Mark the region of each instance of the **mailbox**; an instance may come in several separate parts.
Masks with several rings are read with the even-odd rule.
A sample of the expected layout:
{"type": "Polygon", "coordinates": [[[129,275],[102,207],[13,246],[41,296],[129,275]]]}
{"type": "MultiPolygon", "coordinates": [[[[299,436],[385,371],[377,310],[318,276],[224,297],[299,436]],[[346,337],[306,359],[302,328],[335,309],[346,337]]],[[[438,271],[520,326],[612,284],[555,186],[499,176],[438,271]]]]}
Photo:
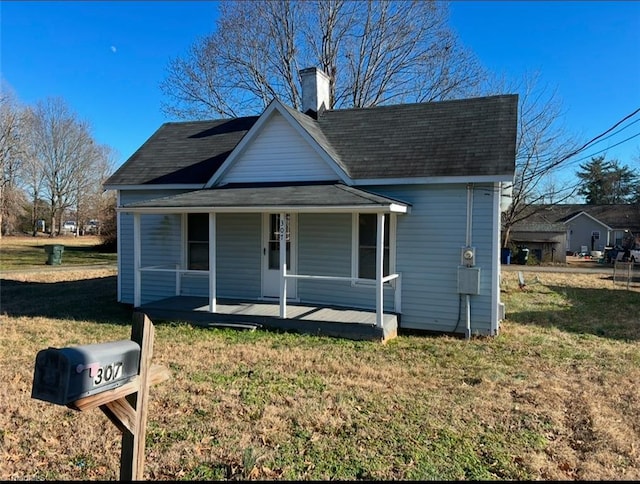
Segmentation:
{"type": "Polygon", "coordinates": [[[39,351],[36,358],[31,397],[60,405],[65,405],[81,398],[116,388],[132,380],[139,373],[140,345],[131,339],[97,344],[63,348],[50,348],[39,351]]]}

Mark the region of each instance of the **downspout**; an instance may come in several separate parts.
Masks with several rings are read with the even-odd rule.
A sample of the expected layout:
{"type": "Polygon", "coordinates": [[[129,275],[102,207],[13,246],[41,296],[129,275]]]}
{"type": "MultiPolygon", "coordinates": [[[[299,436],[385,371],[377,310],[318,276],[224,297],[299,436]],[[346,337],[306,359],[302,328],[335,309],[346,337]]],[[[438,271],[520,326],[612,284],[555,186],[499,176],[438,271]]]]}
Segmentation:
{"type": "MultiPolygon", "coordinates": [[[[467,196],[466,219],[466,247],[471,247],[472,241],[472,224],[473,202],[473,184],[467,184],[467,196]]],[[[468,341],[471,335],[471,316],[470,295],[466,293],[465,297],[466,319],[466,327],[465,336],[468,341]]]]}

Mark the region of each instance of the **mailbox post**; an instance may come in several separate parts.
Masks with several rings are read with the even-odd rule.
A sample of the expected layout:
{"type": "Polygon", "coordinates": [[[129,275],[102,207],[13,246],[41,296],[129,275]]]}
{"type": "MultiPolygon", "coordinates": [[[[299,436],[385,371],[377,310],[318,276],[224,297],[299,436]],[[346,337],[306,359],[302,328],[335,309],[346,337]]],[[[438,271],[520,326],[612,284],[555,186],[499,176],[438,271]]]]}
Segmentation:
{"type": "Polygon", "coordinates": [[[127,340],[61,349],[51,348],[39,352],[36,358],[32,391],[32,397],[81,411],[99,407],[122,433],[122,441],[120,467],[120,480],[143,480],[145,439],[149,389],[150,385],[162,382],[170,377],[169,372],[165,367],[151,364],[153,354],[154,332],[153,324],[145,314],[137,312],[133,316],[131,340],[127,340]]]}

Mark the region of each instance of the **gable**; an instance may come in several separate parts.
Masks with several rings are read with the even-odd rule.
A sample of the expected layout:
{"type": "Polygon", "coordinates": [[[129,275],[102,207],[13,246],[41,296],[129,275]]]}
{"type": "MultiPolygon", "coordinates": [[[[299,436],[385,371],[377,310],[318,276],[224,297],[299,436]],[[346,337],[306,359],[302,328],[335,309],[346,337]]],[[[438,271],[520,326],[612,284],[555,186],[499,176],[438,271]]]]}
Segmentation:
{"type": "Polygon", "coordinates": [[[338,173],[327,163],[307,140],[303,138],[290,122],[276,109],[251,141],[227,169],[217,183],[221,185],[229,183],[333,181],[340,179],[338,173]]]}
{"type": "Polygon", "coordinates": [[[600,227],[606,230],[612,229],[607,225],[601,221],[597,219],[591,215],[583,211],[565,221],[564,224],[570,227],[577,225],[585,227],[595,226],[600,227]]]}

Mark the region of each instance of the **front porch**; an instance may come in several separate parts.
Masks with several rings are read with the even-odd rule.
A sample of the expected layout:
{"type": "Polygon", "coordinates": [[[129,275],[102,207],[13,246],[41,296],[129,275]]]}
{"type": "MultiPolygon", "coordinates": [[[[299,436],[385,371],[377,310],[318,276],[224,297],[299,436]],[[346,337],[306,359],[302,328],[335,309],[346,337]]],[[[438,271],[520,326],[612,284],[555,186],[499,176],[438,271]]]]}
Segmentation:
{"type": "Polygon", "coordinates": [[[287,319],[280,318],[280,301],[258,301],[227,299],[218,299],[215,314],[209,311],[209,301],[208,297],[186,296],[175,296],[144,304],[138,308],[153,320],[176,321],[185,321],[200,326],[226,326],[243,328],[243,325],[256,325],[268,329],[295,331],[300,333],[347,338],[357,340],[387,341],[397,336],[399,315],[395,313],[385,313],[382,328],[376,324],[376,311],[372,310],[292,303],[287,303],[287,319]]]}

